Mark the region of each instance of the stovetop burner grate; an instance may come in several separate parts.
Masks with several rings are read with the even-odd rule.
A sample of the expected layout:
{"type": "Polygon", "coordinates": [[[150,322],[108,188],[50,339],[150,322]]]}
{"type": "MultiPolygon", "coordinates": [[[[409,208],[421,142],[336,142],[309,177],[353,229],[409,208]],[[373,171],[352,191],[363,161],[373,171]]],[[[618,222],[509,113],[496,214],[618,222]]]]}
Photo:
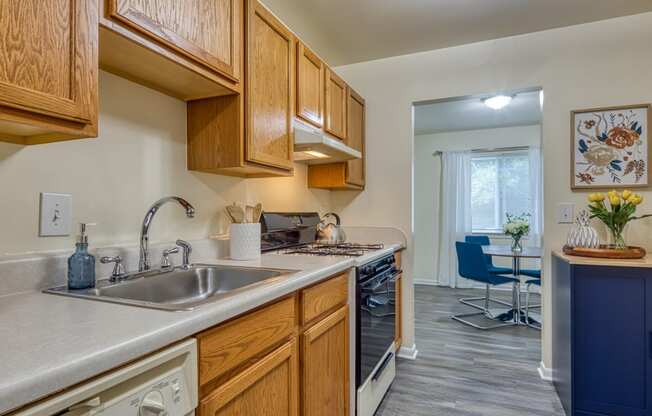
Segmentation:
{"type": "Polygon", "coordinates": [[[364,255],[367,251],[378,250],[384,248],[383,244],[370,244],[340,243],[333,244],[325,243],[314,243],[298,247],[287,249],[281,251],[282,254],[300,254],[324,256],[345,256],[356,257],[364,255]]]}

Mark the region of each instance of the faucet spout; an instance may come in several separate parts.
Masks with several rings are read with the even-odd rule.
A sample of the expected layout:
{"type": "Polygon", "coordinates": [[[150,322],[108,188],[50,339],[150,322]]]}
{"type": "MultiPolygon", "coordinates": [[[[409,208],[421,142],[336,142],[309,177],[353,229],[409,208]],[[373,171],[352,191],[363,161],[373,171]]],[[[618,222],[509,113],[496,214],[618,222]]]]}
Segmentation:
{"type": "Polygon", "coordinates": [[[149,258],[149,229],[155,215],[162,206],[169,202],[176,202],[183,207],[188,218],[194,218],[195,210],[191,204],[183,198],[175,196],[169,196],[161,199],[155,202],[149,209],[144,217],[141,229],[140,242],[139,272],[145,271],[151,269],[151,264],[149,258]]]}

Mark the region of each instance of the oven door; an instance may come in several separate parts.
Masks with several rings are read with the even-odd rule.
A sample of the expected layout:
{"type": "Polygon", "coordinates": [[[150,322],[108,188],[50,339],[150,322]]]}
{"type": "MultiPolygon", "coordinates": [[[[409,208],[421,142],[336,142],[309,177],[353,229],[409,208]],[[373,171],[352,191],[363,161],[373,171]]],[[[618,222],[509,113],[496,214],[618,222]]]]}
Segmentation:
{"type": "Polygon", "coordinates": [[[401,273],[392,268],[379,275],[366,279],[358,281],[357,290],[358,336],[358,361],[356,376],[357,387],[361,386],[370,376],[379,363],[384,360],[388,350],[395,340],[395,279],[401,273]]]}

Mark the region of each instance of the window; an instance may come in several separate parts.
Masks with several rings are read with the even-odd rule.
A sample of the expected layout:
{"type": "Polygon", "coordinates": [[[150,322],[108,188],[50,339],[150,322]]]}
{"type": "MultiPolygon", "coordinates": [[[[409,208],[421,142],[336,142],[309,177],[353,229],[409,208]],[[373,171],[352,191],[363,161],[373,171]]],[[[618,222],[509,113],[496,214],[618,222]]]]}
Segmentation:
{"type": "Polygon", "coordinates": [[[532,197],[531,192],[529,158],[527,150],[478,153],[472,156],[471,163],[471,216],[473,232],[484,233],[502,233],[507,213],[518,215],[525,213],[530,213],[532,197]]]}

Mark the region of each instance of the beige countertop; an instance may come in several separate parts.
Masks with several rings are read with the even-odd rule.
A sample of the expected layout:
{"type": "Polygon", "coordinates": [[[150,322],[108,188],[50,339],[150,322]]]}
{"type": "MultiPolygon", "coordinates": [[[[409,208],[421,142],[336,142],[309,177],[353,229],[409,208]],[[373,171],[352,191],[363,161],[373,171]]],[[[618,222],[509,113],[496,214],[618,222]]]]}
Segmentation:
{"type": "Polygon", "coordinates": [[[170,312],[53,295],[35,292],[0,297],[0,382],[0,415],[143,356],[322,279],[402,248],[402,244],[386,244],[384,249],[356,258],[266,254],[257,262],[236,262],[224,260],[201,260],[196,263],[231,264],[300,270],[283,279],[261,285],[209,304],[203,305],[192,311],[170,312]]]}
{"type": "Polygon", "coordinates": [[[552,253],[571,264],[576,265],[610,266],[613,267],[631,267],[652,268],[652,256],[648,255],[641,259],[606,259],[572,256],[565,254],[560,250],[556,250],[552,253]]]}

